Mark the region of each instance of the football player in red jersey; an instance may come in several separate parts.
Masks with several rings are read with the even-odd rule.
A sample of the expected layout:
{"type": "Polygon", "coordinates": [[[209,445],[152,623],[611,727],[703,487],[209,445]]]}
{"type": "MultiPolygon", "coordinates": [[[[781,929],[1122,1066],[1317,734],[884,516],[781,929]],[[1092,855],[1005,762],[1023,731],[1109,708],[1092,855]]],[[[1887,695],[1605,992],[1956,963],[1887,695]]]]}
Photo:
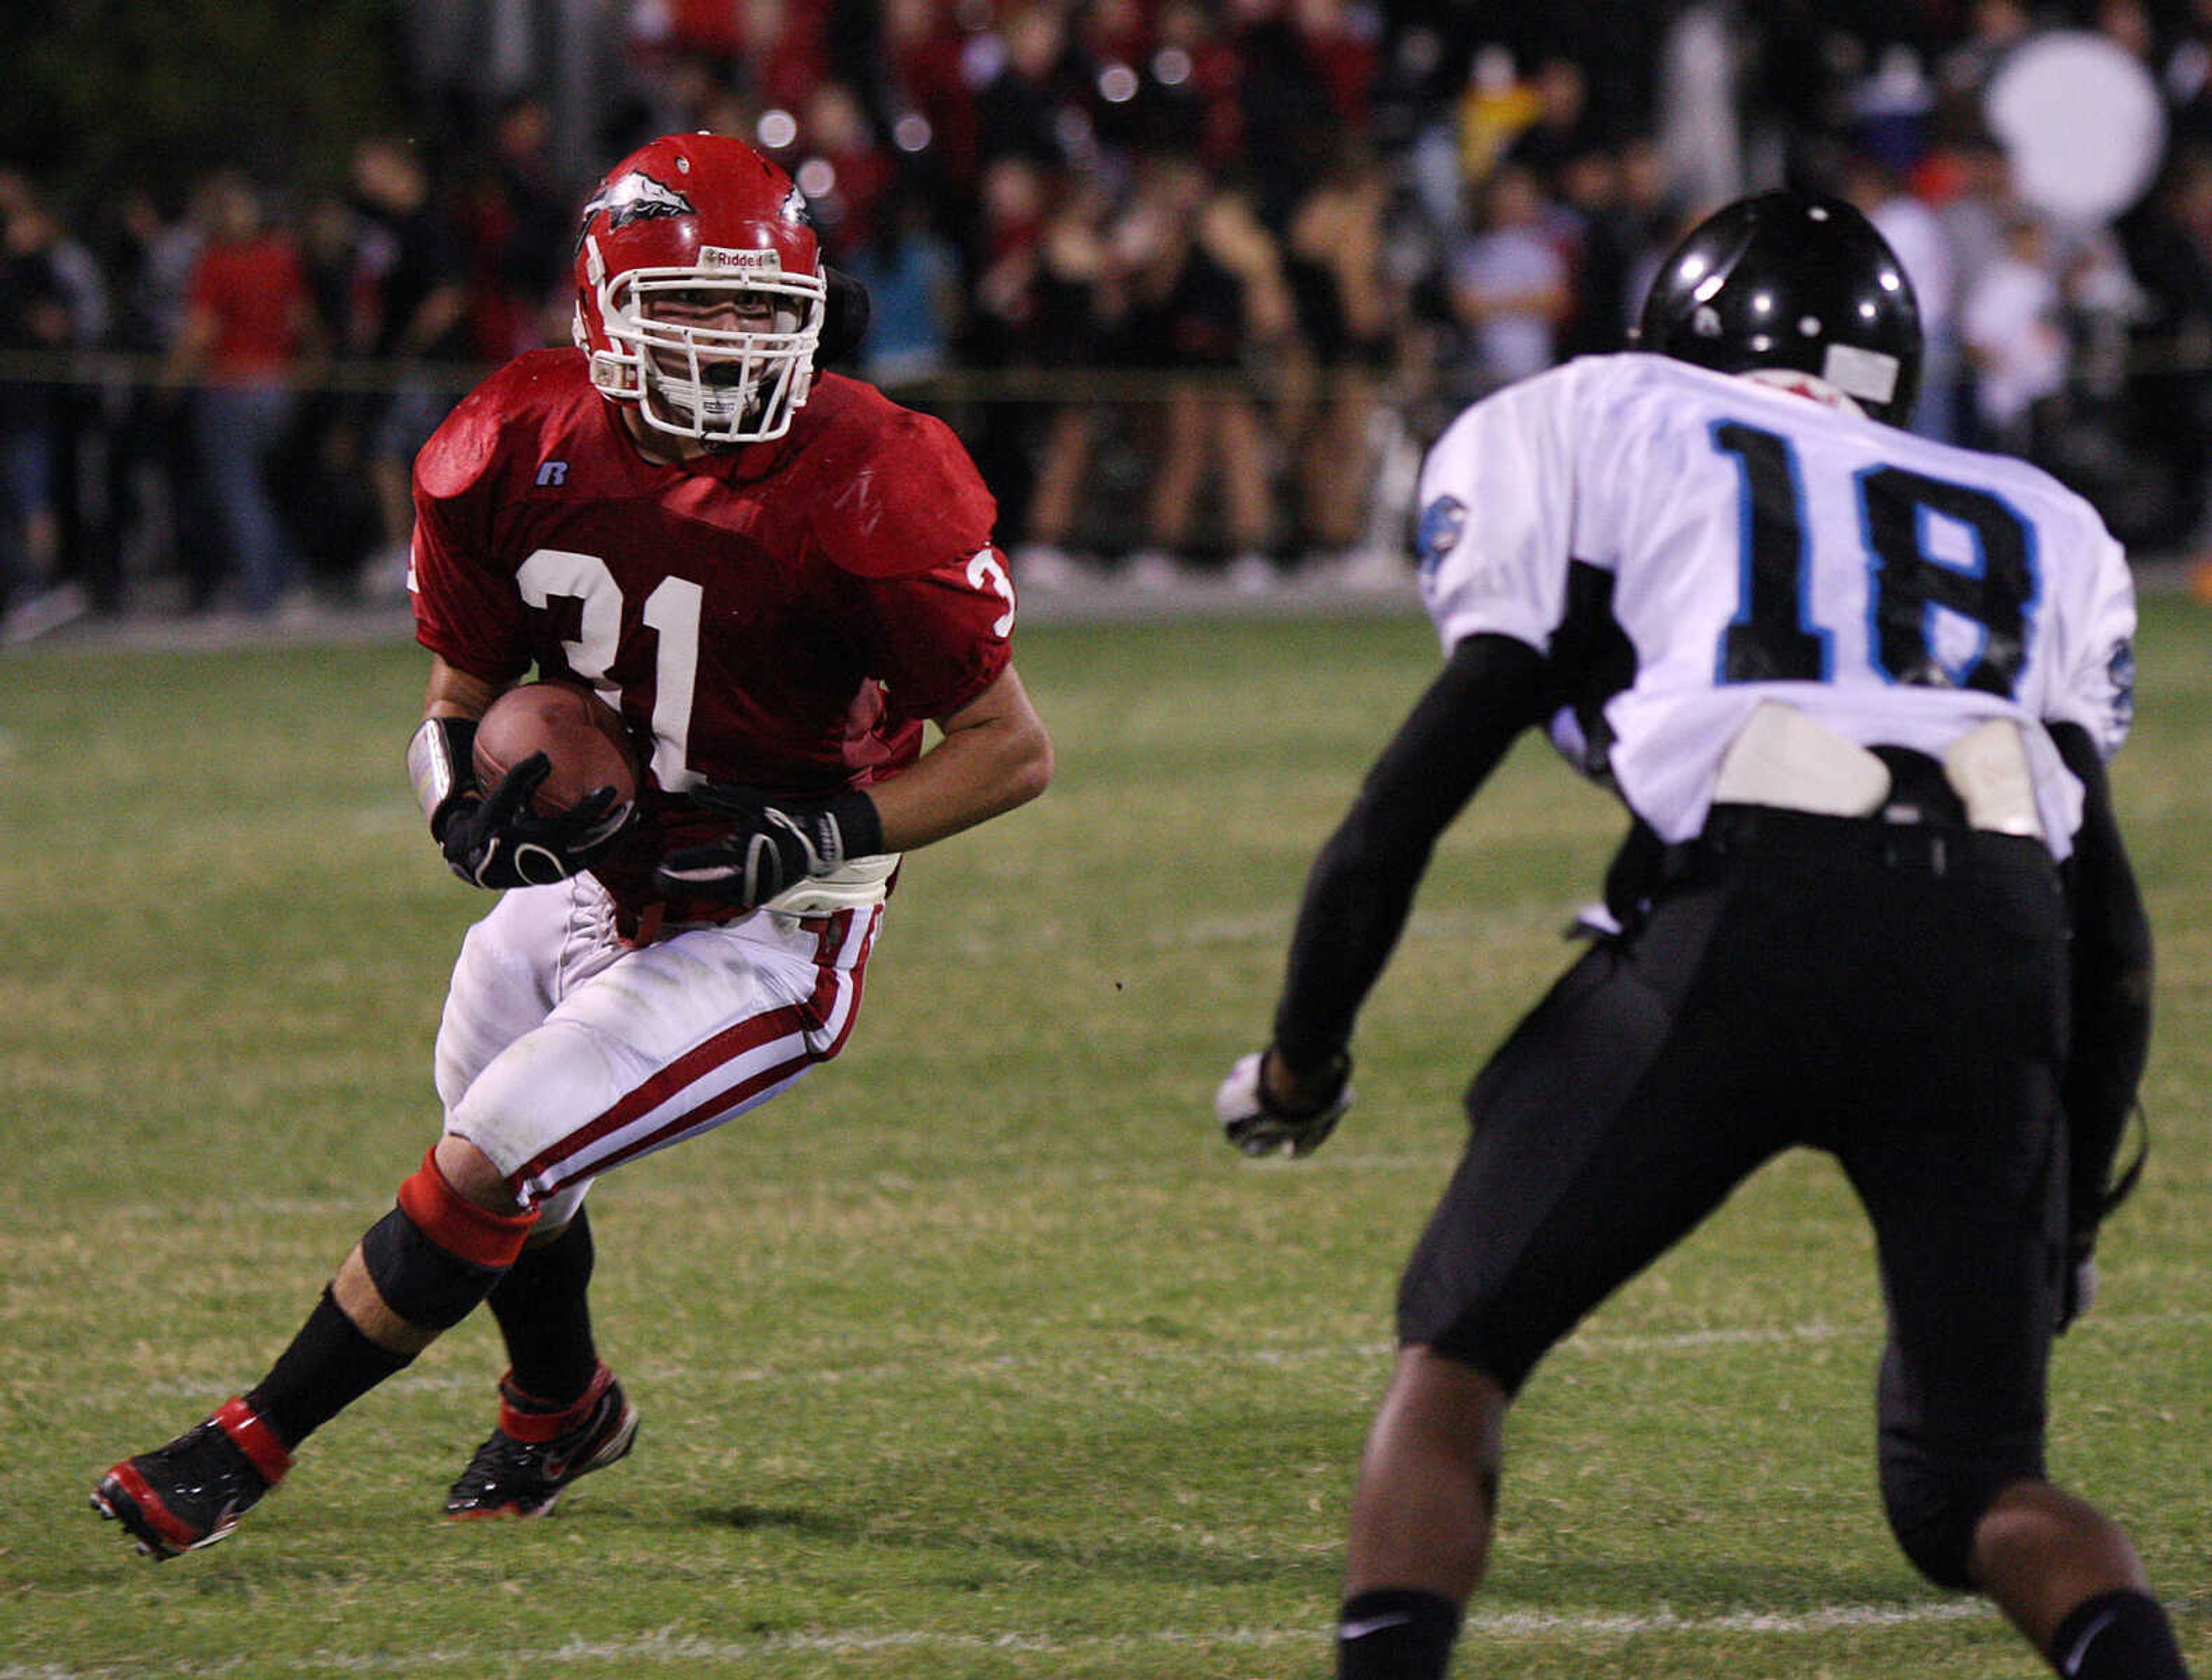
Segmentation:
{"type": "Polygon", "coordinates": [[[488,1299],[511,1358],[493,1431],[449,1492],[448,1515],[544,1514],[568,1482],[629,1451],[638,1416],[596,1351],[586,1293],[594,1257],[583,1196],[605,1169],[717,1126],[781,1091],[845,1044],[900,855],[1022,805],[1049,780],[1052,748],[1010,658],[1016,599],[992,530],[995,503],[950,430],[817,365],[865,320],[865,294],[825,267],[802,198],[783,171],[738,140],[702,134],[664,137],[616,165],[586,205],[576,251],[576,348],[526,353],[461,402],[416,460],[411,581],[419,639],[432,655],[424,716],[407,758],[432,833],[457,875],[501,895],[463,945],[434,1053],[444,1131],[261,1382],[173,1442],[114,1465],[93,1499],[157,1558],[212,1543],[283,1476],[300,1441],[488,1299]],[[483,788],[470,768],[473,725],[502,690],[532,673],[586,681],[618,709],[649,773],[632,813],[617,821],[609,789],[555,817],[532,811],[542,755],[483,788]]]}

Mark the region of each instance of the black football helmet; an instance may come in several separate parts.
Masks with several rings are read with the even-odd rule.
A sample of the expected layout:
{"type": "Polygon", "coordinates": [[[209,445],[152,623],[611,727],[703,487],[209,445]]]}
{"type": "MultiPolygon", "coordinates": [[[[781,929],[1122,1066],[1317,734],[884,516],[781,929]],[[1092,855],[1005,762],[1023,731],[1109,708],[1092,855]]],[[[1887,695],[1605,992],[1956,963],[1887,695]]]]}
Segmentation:
{"type": "Polygon", "coordinates": [[[1896,254],[1861,211],[1839,198],[1778,190],[1740,199],[1711,215],[1685,236],[1657,271],[1631,342],[1634,348],[1730,374],[1763,368],[1793,368],[1819,376],[1849,395],[1877,419],[1902,426],[1910,417],[1919,380],[1923,340],[1917,299],[1896,254]]]}

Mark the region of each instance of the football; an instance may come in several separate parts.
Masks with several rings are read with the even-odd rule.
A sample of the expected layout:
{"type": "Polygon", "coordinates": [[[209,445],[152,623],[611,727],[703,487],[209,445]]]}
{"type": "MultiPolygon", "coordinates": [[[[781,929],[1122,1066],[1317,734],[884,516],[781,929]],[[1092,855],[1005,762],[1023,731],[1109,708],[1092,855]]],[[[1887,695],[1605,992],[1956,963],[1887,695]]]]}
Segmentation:
{"type": "Polygon", "coordinates": [[[551,771],[533,795],[532,808],[542,816],[557,815],[604,786],[614,788],[617,800],[610,818],[625,818],[637,796],[641,778],[640,764],[626,737],[620,715],[586,685],[573,680],[552,679],[518,685],[498,697],[479,721],[473,744],[472,763],[479,784],[489,793],[510,768],[539,751],[548,755],[551,771]]]}

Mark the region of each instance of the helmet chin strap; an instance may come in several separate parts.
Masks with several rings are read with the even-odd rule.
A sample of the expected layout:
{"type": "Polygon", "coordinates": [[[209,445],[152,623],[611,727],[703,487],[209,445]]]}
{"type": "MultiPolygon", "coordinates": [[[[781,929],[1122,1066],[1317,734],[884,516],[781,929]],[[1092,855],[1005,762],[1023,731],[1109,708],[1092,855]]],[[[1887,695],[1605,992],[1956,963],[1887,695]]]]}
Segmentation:
{"type": "MultiPolygon", "coordinates": [[[[647,374],[642,403],[652,405],[663,424],[682,434],[690,429],[726,426],[759,406],[759,390],[738,384],[724,384],[710,376],[697,382],[669,378],[657,372],[647,374]]],[[[722,441],[708,435],[702,441],[722,441]]]]}
{"type": "MultiPolygon", "coordinates": [[[[746,379],[742,369],[733,365],[719,363],[702,368],[699,381],[678,381],[691,397],[695,419],[726,422],[758,406],[758,380],[746,379]]],[[[672,389],[667,393],[672,404],[678,400],[672,389]]]]}
{"type": "Polygon", "coordinates": [[[744,361],[697,357],[688,373],[673,372],[650,355],[646,357],[641,399],[649,423],[681,432],[703,431],[705,442],[732,441],[715,435],[716,429],[735,428],[758,416],[768,399],[769,384],[758,368],[744,361]]]}
{"type": "Polygon", "coordinates": [[[704,439],[650,423],[644,411],[650,397],[642,397],[611,404],[620,426],[641,456],[658,465],[679,465],[738,445],[711,445],[704,439]]]}

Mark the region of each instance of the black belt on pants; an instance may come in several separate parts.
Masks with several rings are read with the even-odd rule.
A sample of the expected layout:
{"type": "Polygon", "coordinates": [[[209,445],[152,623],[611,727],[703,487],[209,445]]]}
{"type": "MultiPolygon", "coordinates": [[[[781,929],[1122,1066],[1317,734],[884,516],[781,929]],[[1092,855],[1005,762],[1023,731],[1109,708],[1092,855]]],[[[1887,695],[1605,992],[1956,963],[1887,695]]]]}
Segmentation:
{"type": "MultiPolygon", "coordinates": [[[[1663,843],[1645,823],[1635,824],[1608,868],[1604,898],[1614,923],[1623,931],[1638,926],[1650,898],[1701,876],[1709,878],[1732,856],[1786,852],[1875,855],[1886,866],[1941,875],[1967,853],[2048,861],[2050,854],[2039,838],[1975,827],[1938,760],[1909,749],[1883,746],[1873,749],[1891,769],[1893,786],[1882,806],[1869,815],[1845,816],[1759,804],[1716,803],[1698,836],[1680,843],[1663,843]]],[[[1602,933],[1599,925],[1577,923],[1577,932],[1602,933]]]]}
{"type": "Polygon", "coordinates": [[[1859,843],[1879,852],[1884,864],[1942,873],[1966,847],[2014,851],[2028,847],[2045,852],[2041,839],[1977,828],[1939,760],[1911,749],[1884,746],[1873,748],[1892,773],[1892,788],[1881,807],[1865,816],[1840,816],[1753,804],[1715,804],[1698,837],[1668,849],[1662,879],[1677,879],[1698,861],[1747,851],[1859,843]]]}

